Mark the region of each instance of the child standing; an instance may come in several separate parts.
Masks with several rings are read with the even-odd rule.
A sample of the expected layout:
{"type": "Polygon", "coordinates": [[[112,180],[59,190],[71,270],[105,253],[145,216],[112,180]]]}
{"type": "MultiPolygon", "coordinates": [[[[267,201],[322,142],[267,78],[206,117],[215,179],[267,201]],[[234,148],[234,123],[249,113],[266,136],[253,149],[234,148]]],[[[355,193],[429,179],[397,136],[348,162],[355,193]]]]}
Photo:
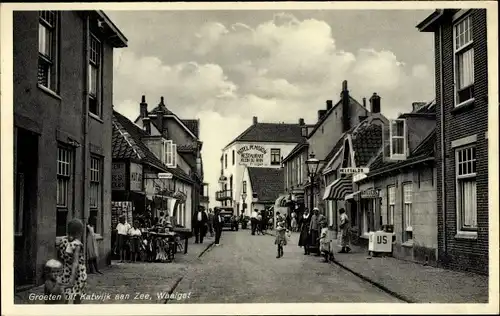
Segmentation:
{"type": "Polygon", "coordinates": [[[119,218],[119,223],[118,223],[116,228],[117,232],[117,247],[120,254],[120,261],[122,264],[125,260],[126,256],[126,247],[128,236],[129,231],[131,227],[130,226],[125,220],[125,216],[121,215],[119,218]]]}
{"type": "Polygon", "coordinates": [[[131,254],[132,258],[131,258],[133,262],[137,262],[137,258],[140,250],[140,246],[141,238],[142,234],[140,229],[139,228],[139,223],[136,221],[134,221],[134,225],[133,226],[130,230],[131,246],[131,254]]]}
{"type": "Polygon", "coordinates": [[[289,232],[285,227],[285,221],[283,217],[281,216],[279,212],[277,212],[277,216],[276,220],[277,222],[277,226],[276,230],[277,232],[276,236],[275,243],[277,246],[277,257],[275,258],[281,258],[283,255],[283,246],[287,244],[287,234],[289,234],[289,232]]]}
{"type": "Polygon", "coordinates": [[[54,259],[50,259],[45,266],[45,276],[44,293],[46,297],[45,304],[65,304],[66,302],[64,292],[64,288],[60,281],[60,276],[63,266],[63,264],[59,261],[54,259]]]}
{"type": "Polygon", "coordinates": [[[85,229],[83,223],[77,219],[73,219],[68,223],[67,230],[67,236],[63,237],[58,246],[58,253],[63,265],[62,282],[65,286],[66,299],[73,302],[73,304],[80,304],[82,295],[83,295],[86,284],[87,276],[83,244],[81,241],[84,230],[85,229]]]}
{"type": "Polygon", "coordinates": [[[333,259],[332,256],[333,251],[331,248],[331,238],[329,230],[326,226],[327,225],[323,225],[320,235],[320,251],[324,258],[324,262],[328,262],[333,259]]]}

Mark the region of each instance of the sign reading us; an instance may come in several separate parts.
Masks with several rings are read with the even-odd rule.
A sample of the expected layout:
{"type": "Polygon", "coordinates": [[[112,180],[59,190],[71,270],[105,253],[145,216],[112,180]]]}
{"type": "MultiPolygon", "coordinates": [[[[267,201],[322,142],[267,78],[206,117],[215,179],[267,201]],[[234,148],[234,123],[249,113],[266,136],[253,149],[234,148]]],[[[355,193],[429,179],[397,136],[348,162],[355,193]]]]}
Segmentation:
{"type": "Polygon", "coordinates": [[[258,145],[246,145],[241,147],[237,152],[240,157],[240,164],[248,166],[261,166],[265,164],[265,156],[267,156],[267,149],[262,146],[258,145]]]}

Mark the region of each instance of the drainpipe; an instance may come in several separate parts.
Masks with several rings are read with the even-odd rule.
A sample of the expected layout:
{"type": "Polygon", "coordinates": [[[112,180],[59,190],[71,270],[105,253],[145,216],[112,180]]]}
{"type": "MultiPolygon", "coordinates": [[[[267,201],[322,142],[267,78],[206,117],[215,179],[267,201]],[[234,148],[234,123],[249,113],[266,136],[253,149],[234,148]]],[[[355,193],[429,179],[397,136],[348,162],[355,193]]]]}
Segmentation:
{"type": "Polygon", "coordinates": [[[441,177],[442,206],[443,224],[443,246],[444,254],[447,255],[447,228],[446,197],[445,175],[446,165],[445,149],[444,124],[445,123],[444,116],[444,99],[443,95],[444,91],[443,74],[443,38],[442,25],[440,25],[439,30],[439,49],[440,71],[440,129],[441,135],[440,139],[441,145],[441,170],[442,168],[441,177]]]}
{"type": "MultiPolygon", "coordinates": [[[[90,48],[90,21],[89,14],[86,14],[85,21],[85,30],[84,34],[85,52],[84,81],[84,88],[83,117],[83,137],[84,137],[82,149],[82,165],[83,170],[82,175],[83,179],[82,192],[82,213],[81,211],[82,220],[85,225],[89,215],[89,207],[88,188],[89,184],[88,179],[88,162],[89,156],[88,121],[89,93],[88,68],[90,57],[89,46],[90,48]]],[[[86,243],[87,231],[85,226],[83,237],[83,242],[86,243]]]]}

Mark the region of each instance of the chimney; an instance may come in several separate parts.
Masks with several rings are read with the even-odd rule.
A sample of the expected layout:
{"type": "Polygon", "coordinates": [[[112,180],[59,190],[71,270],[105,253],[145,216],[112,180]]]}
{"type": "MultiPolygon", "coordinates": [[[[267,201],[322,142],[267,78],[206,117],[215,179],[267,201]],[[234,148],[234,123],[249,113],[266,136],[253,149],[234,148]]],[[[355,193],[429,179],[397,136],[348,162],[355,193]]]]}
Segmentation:
{"type": "Polygon", "coordinates": [[[421,108],[427,104],[427,102],[413,102],[412,105],[412,112],[416,112],[421,109],[421,108]]]}
{"type": "MultiPolygon", "coordinates": [[[[163,113],[162,111],[158,111],[157,114],[157,122],[156,126],[159,130],[159,132],[162,136],[163,134],[163,113]]],[[[162,96],[158,105],[160,108],[165,106],[164,103],[164,97],[162,96]]]]}
{"type": "Polygon", "coordinates": [[[342,105],[342,118],[343,132],[347,132],[350,128],[350,110],[349,93],[348,89],[347,82],[345,79],[342,84],[342,91],[341,95],[342,105]]]}
{"type": "Polygon", "coordinates": [[[373,113],[380,113],[381,111],[380,95],[379,97],[377,94],[378,93],[373,93],[373,94],[370,98],[370,103],[371,107],[370,111],[373,113]]]}
{"type": "Polygon", "coordinates": [[[327,110],[328,111],[332,109],[333,105],[332,100],[326,100],[327,110]]]}
{"type": "Polygon", "coordinates": [[[363,97],[362,102],[363,100],[363,107],[366,108],[366,97],[363,97]]]}
{"type": "Polygon", "coordinates": [[[325,115],[327,111],[325,110],[318,110],[318,121],[320,121],[324,115],[325,115]]]}
{"type": "Polygon", "coordinates": [[[299,125],[301,126],[305,125],[305,123],[303,118],[299,118],[299,125]]]}
{"type": "Polygon", "coordinates": [[[255,116],[253,118],[253,125],[256,125],[258,122],[258,118],[259,117],[255,116]]]}
{"type": "Polygon", "coordinates": [[[142,97],[140,105],[140,117],[144,118],[145,117],[146,117],[148,113],[147,108],[148,105],[147,104],[145,99],[145,95],[142,95],[142,97]]]}

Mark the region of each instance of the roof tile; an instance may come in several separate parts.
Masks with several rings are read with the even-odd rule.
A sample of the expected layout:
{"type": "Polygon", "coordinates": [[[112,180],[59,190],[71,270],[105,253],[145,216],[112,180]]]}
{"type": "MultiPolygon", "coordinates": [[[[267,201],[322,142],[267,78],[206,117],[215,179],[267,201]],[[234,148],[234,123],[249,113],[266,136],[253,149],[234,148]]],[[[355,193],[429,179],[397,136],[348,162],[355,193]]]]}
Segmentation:
{"type": "Polygon", "coordinates": [[[282,192],[284,188],[284,173],[282,168],[267,168],[249,167],[248,171],[253,192],[256,193],[260,203],[267,202],[274,202],[279,196],[282,192]]]}
{"type": "Polygon", "coordinates": [[[259,123],[252,125],[230,143],[227,145],[229,145],[237,141],[270,142],[295,143],[301,143],[304,139],[301,131],[303,126],[296,124],[274,123],[259,123]]]}

